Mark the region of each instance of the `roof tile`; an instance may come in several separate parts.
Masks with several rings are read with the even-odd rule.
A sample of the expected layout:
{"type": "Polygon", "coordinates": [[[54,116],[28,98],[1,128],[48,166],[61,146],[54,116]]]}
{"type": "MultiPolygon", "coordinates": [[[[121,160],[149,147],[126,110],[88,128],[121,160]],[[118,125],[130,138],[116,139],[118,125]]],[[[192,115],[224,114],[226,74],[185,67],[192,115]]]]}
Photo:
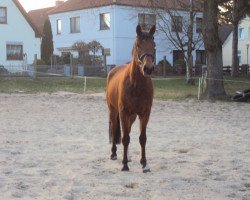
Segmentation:
{"type": "MultiPolygon", "coordinates": [[[[51,10],[48,14],[53,14],[72,11],[85,9],[99,7],[111,5],[120,5],[136,7],[151,7],[152,4],[150,0],[69,0],[64,3],[56,8],[51,10]]],[[[174,0],[153,0],[154,4],[153,7],[164,8],[169,7],[167,8],[174,9],[179,9],[184,10],[188,9],[188,6],[190,2],[190,0],[180,0],[181,3],[176,3],[180,1],[174,0]]],[[[201,1],[197,0],[194,0],[196,5],[198,5],[196,4],[201,1]]],[[[201,9],[201,5],[199,5],[198,9],[201,9]]]]}

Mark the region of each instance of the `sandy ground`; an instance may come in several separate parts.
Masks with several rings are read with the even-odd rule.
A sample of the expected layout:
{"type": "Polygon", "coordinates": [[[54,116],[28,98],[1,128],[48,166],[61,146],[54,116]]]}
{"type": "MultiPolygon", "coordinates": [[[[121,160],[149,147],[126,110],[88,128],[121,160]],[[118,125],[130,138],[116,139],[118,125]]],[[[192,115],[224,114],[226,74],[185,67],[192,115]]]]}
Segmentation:
{"type": "Polygon", "coordinates": [[[114,161],[109,160],[111,146],[108,142],[108,115],[104,95],[84,95],[65,93],[55,94],[0,94],[0,200],[7,200],[19,199],[30,200],[38,199],[42,200],[121,199],[129,199],[144,200],[148,199],[181,200],[228,200],[233,199],[250,200],[250,104],[217,102],[200,102],[195,100],[175,101],[155,101],[152,109],[152,113],[148,127],[147,159],[151,168],[151,173],[143,174],[139,163],[140,155],[140,148],[138,140],[138,121],[134,124],[131,134],[130,152],[133,160],[129,164],[130,172],[121,172],[121,146],[118,147],[118,160],[114,161]]]}

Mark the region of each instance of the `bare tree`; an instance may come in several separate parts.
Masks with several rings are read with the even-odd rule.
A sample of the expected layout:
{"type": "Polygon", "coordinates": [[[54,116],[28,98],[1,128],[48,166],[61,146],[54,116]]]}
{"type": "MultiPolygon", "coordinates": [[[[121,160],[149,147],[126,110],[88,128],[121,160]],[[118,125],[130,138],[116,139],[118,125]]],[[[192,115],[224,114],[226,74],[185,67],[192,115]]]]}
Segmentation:
{"type": "Polygon", "coordinates": [[[76,52],[77,50],[79,54],[79,58],[82,54],[86,54],[87,51],[88,53],[88,44],[86,42],[82,41],[77,41],[79,42],[75,42],[72,46],[72,47],[76,52]]]}
{"type": "Polygon", "coordinates": [[[88,54],[89,56],[89,52],[88,45],[86,42],[82,41],[77,41],[79,42],[75,42],[72,46],[72,48],[73,50],[78,52],[78,62],[82,63],[83,64],[89,64],[90,60],[88,54]]]}
{"type": "Polygon", "coordinates": [[[85,41],[81,41],[75,42],[72,46],[73,50],[78,52],[79,56],[78,61],[84,64],[92,64],[92,65],[96,64],[100,64],[100,55],[98,58],[96,55],[97,52],[103,48],[101,44],[97,41],[96,42],[95,40],[88,43],[84,42],[85,41]],[[93,56],[91,55],[90,54],[91,51],[93,54],[93,56]]]}
{"type": "Polygon", "coordinates": [[[95,64],[96,54],[96,53],[102,49],[103,49],[103,47],[98,41],[94,40],[88,43],[88,47],[89,51],[93,53],[94,56],[93,61],[93,66],[95,64]]]}
{"type": "Polygon", "coordinates": [[[174,48],[183,52],[184,58],[186,65],[186,82],[189,84],[193,84],[194,82],[192,70],[193,70],[193,61],[192,54],[194,50],[199,48],[202,44],[202,36],[201,32],[196,34],[195,35],[194,24],[196,23],[195,19],[197,15],[197,13],[200,9],[200,4],[192,0],[188,1],[178,0],[174,1],[154,0],[150,0],[151,7],[154,11],[160,20],[158,21],[157,26],[158,30],[162,32],[166,37],[168,41],[172,44],[174,48]],[[186,13],[183,15],[184,11],[186,13]]]}
{"type": "Polygon", "coordinates": [[[227,95],[226,94],[224,87],[223,75],[222,56],[222,46],[221,42],[219,38],[218,29],[218,6],[219,0],[204,0],[204,9],[203,24],[206,24],[206,26],[203,26],[203,35],[205,47],[207,55],[207,83],[206,92],[205,92],[208,98],[215,98],[223,96],[227,95]]]}

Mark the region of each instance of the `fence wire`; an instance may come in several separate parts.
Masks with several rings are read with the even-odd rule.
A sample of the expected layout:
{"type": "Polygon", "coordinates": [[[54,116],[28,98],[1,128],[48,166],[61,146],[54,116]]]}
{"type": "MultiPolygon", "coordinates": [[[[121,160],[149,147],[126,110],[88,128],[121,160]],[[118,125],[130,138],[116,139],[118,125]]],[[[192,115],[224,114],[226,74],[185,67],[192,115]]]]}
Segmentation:
{"type": "MultiPolygon", "coordinates": [[[[106,84],[106,74],[109,72],[99,67],[98,70],[102,72],[101,74],[95,74],[96,76],[89,76],[84,74],[83,72],[86,69],[76,70],[72,72],[67,68],[69,66],[58,67],[53,69],[48,67],[48,70],[39,70],[35,69],[31,66],[25,70],[20,69],[15,71],[14,77],[19,74],[21,76],[33,78],[40,77],[52,77],[71,78],[80,79],[82,90],[83,93],[104,92],[106,84]]],[[[155,96],[159,98],[164,98],[167,96],[174,99],[182,96],[187,97],[193,97],[197,96],[199,100],[204,91],[206,87],[206,81],[210,79],[204,76],[200,77],[195,77],[197,83],[199,83],[194,86],[184,87],[185,83],[185,76],[175,76],[163,78],[161,77],[156,77],[152,79],[156,88],[155,92],[155,96]]],[[[224,79],[214,79],[212,80],[223,81],[226,92],[229,96],[235,95],[237,91],[241,91],[250,88],[250,80],[249,76],[245,76],[234,80],[230,79],[229,76],[224,76],[224,79]]],[[[11,74],[7,74],[7,75],[11,77],[11,74]]],[[[97,69],[93,70],[96,71],[97,69]]]]}

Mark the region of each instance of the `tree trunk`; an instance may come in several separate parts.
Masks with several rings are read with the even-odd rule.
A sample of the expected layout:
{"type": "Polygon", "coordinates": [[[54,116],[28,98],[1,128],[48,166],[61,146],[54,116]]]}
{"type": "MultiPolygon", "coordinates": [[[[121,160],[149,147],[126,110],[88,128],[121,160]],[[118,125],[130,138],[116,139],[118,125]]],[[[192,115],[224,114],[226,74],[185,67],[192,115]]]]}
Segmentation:
{"type": "Polygon", "coordinates": [[[234,77],[238,76],[239,67],[238,52],[238,25],[239,21],[238,12],[238,5],[236,1],[237,0],[234,0],[233,3],[233,32],[232,49],[232,65],[231,76],[234,77]]]}
{"type": "Polygon", "coordinates": [[[191,53],[187,52],[186,68],[186,83],[192,85],[196,84],[195,83],[193,77],[193,72],[192,68],[193,68],[192,52],[191,50],[191,53]]]}
{"type": "Polygon", "coordinates": [[[194,84],[193,73],[193,63],[192,54],[193,36],[194,22],[193,5],[193,0],[191,0],[189,16],[190,22],[188,29],[188,45],[187,52],[186,71],[186,80],[187,84],[191,84],[192,85],[194,84]]]}
{"type": "Polygon", "coordinates": [[[205,0],[204,3],[204,16],[203,18],[205,26],[203,26],[203,34],[205,47],[207,55],[207,81],[205,95],[206,93],[207,98],[212,98],[221,97],[226,95],[224,87],[223,77],[222,54],[222,45],[219,38],[218,31],[218,1],[216,0],[205,0]]]}

